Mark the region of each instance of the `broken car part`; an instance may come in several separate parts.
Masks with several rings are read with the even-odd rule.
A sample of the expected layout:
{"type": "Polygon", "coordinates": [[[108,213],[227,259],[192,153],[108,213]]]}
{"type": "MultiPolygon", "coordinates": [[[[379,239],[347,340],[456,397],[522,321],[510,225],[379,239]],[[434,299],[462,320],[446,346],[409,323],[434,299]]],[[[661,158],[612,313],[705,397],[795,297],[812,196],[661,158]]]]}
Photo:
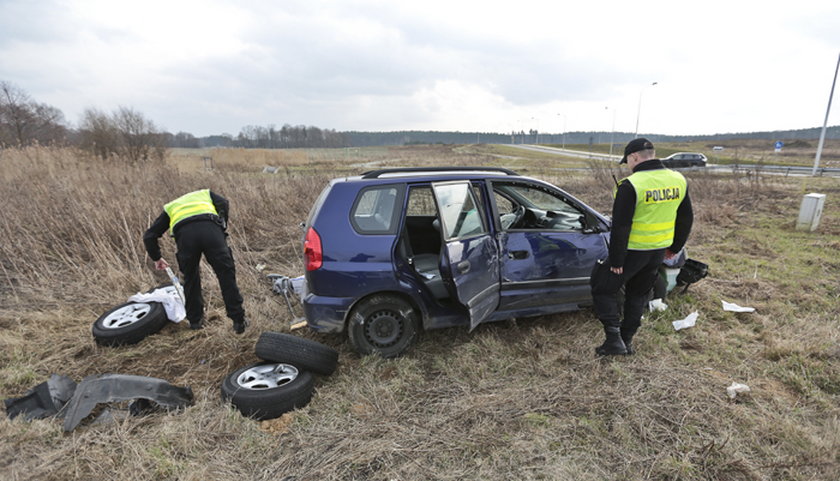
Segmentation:
{"type": "Polygon", "coordinates": [[[193,394],[191,388],[174,386],[163,380],[156,378],[131,375],[109,374],[98,376],[91,376],[86,378],[77,386],[72,398],[65,408],[64,432],[72,431],[86,417],[91,413],[97,404],[104,403],[144,399],[154,402],[163,409],[172,410],[187,407],[193,403],[193,394]]]}
{"type": "Polygon", "coordinates": [[[292,318],[290,325],[293,329],[305,325],[306,321],[304,317],[295,315],[290,296],[294,295],[299,305],[305,293],[305,278],[302,276],[295,278],[291,278],[277,274],[270,274],[267,276],[272,282],[272,292],[282,295],[285,299],[287,307],[292,318]]]}
{"type": "Polygon", "coordinates": [[[48,381],[42,383],[28,391],[21,398],[11,398],[4,400],[7,415],[11,420],[22,414],[27,421],[42,419],[57,415],[72,397],[76,388],[76,383],[67,376],[52,374],[48,381]]]}

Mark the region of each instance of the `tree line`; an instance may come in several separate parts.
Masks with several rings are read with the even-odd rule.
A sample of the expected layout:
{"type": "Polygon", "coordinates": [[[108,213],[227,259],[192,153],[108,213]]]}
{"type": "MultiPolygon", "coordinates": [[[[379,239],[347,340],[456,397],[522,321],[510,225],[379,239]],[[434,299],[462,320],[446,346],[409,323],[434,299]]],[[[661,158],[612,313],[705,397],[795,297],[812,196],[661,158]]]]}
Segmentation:
{"type": "MultiPolygon", "coordinates": [[[[331,148],[382,145],[500,143],[598,144],[612,142],[620,145],[632,138],[633,134],[625,132],[587,132],[543,133],[535,130],[512,132],[508,134],[469,132],[414,131],[368,132],[351,131],[343,132],[311,126],[286,124],[279,128],[272,124],[265,126],[250,125],[243,127],[237,136],[226,134],[196,137],[187,132],[169,133],[158,128],[155,123],[133,108],[122,106],[108,113],[91,107],[84,111],[78,126],[74,128],[65,119],[61,110],[35,100],[25,91],[9,82],[0,81],[0,148],[23,147],[34,145],[71,145],[80,147],[101,158],[120,158],[135,162],[163,159],[167,148],[233,147],[250,148],[331,148]]],[[[700,140],[711,141],[742,138],[793,139],[817,139],[821,128],[783,131],[721,134],[698,136],[645,135],[653,141],[685,141],[700,140]]],[[[840,139],[840,127],[828,127],[826,138],[840,139]]]]}
{"type": "Polygon", "coordinates": [[[350,146],[345,134],[332,130],[311,126],[286,124],[279,128],[274,125],[262,126],[251,125],[243,127],[236,137],[228,134],[198,138],[187,132],[169,133],[158,128],[152,120],[133,108],[121,106],[110,112],[92,108],[85,110],[77,127],[72,127],[65,119],[61,110],[33,99],[26,91],[7,81],[0,81],[0,148],[25,147],[35,145],[68,145],[80,147],[103,159],[120,158],[136,162],[162,159],[168,147],[194,148],[218,146],[252,148],[330,148],[350,146]]]}

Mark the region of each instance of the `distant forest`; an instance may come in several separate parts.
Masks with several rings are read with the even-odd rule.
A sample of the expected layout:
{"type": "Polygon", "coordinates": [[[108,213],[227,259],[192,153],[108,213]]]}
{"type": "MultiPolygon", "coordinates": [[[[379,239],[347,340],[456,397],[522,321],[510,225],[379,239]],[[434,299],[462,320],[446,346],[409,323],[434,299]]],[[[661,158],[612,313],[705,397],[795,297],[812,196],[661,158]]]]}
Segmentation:
{"type": "MultiPolygon", "coordinates": [[[[315,127],[285,125],[281,128],[248,126],[235,137],[230,135],[221,135],[197,138],[190,136],[184,139],[183,134],[169,138],[171,147],[213,147],[217,146],[255,148],[339,147],[388,146],[420,144],[526,143],[561,144],[624,144],[633,138],[635,134],[628,132],[586,132],[544,133],[533,130],[507,133],[427,131],[392,131],[388,132],[340,131],[322,129],[315,127]]],[[[808,129],[704,135],[686,135],[674,136],[654,134],[644,134],[648,139],[659,142],[718,141],[736,139],[801,140],[819,139],[821,128],[808,129]]],[[[826,134],[826,139],[840,139],[840,126],[828,127],[826,134]]]]}
{"type": "MultiPolygon", "coordinates": [[[[247,148],[331,148],[425,144],[525,143],[530,144],[624,144],[635,136],[628,132],[583,132],[545,133],[534,130],[503,133],[427,131],[397,131],[385,132],[339,131],[311,126],[285,124],[279,128],[272,124],[264,126],[250,125],[243,127],[237,135],[225,134],[197,137],[187,132],[171,133],[158,128],[152,120],[133,108],[121,106],[109,112],[91,108],[86,109],[78,125],[71,125],[59,109],[35,100],[24,90],[9,82],[0,80],[0,147],[23,147],[31,145],[76,145],[104,158],[116,155],[126,157],[135,162],[163,157],[166,148],[232,147],[247,148]]],[[[654,141],[666,142],[699,141],[712,142],[735,139],[761,139],[789,141],[819,139],[821,127],[795,130],[717,134],[711,135],[675,136],[643,134],[654,141]]],[[[826,139],[840,139],[840,125],[827,128],[826,139]]]]}

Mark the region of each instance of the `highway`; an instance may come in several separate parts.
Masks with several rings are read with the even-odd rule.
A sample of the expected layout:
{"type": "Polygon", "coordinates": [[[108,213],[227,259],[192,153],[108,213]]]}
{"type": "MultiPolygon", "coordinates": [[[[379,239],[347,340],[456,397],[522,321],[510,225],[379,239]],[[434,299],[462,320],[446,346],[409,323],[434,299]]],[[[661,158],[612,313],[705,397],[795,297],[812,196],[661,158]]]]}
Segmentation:
{"type": "MultiPolygon", "coordinates": [[[[679,170],[697,170],[702,169],[729,172],[737,172],[746,173],[750,172],[775,175],[794,176],[810,176],[814,167],[773,165],[763,164],[727,164],[723,165],[709,164],[705,168],[695,167],[679,170]]],[[[623,156],[573,150],[526,144],[504,144],[508,146],[538,152],[577,158],[604,160],[618,162],[623,156]]],[[[840,168],[817,168],[817,176],[834,177],[840,177],[840,168]]]]}

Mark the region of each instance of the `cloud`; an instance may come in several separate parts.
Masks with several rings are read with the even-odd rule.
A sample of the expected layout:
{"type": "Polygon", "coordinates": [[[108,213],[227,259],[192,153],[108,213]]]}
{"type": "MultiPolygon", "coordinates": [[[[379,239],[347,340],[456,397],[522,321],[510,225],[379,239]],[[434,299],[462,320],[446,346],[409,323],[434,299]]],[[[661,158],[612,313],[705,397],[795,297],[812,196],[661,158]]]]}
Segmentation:
{"type": "Polygon", "coordinates": [[[9,0],[0,3],[0,78],[16,83],[38,100],[61,108],[71,121],[90,106],[109,110],[123,104],[134,107],[167,128],[205,134],[232,132],[247,124],[305,124],[342,130],[397,129],[509,130],[518,124],[537,123],[542,130],[634,129],[638,117],[641,131],[665,133],[702,133],[812,127],[821,121],[840,38],[840,4],[819,1],[782,11],[734,2],[711,1],[700,6],[658,1],[641,6],[625,2],[569,3],[431,0],[407,3],[375,0],[307,0],[231,2],[225,0],[168,2],[155,0],[137,3],[94,0],[29,2],[9,0]]]}

